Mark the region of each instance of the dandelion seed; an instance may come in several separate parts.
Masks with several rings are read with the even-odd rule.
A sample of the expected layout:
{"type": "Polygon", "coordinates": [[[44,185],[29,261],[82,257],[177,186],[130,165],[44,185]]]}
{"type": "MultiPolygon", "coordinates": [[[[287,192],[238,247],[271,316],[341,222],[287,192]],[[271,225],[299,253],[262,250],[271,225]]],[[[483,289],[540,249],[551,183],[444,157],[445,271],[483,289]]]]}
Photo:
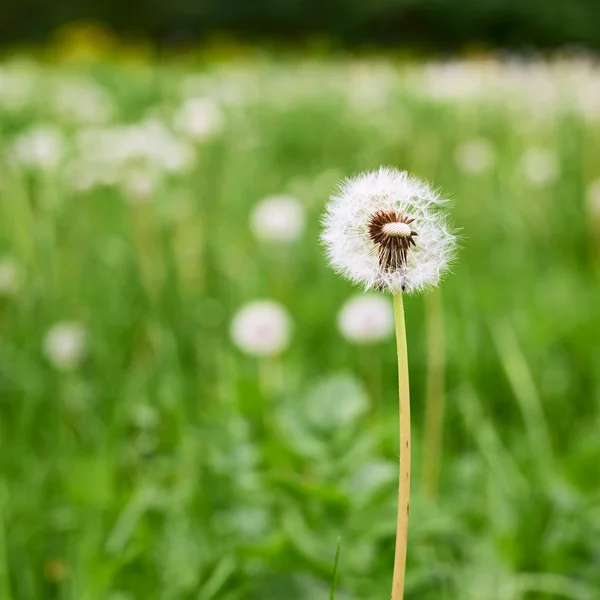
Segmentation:
{"type": "Polygon", "coordinates": [[[258,356],[276,356],[286,349],[290,341],[292,324],[287,311],[279,304],[270,300],[258,300],[250,303],[241,308],[233,319],[230,332],[234,343],[239,349],[248,354],[258,356]]]}
{"type": "Polygon", "coordinates": [[[558,159],[553,151],[543,148],[531,148],[522,156],[521,167],[525,176],[531,185],[538,187],[542,187],[556,180],[559,173],[558,159]]]}
{"type": "Polygon", "coordinates": [[[85,330],[81,324],[74,322],[60,322],[52,327],[45,336],[44,343],[44,353],[51,364],[60,371],[69,371],[74,369],[80,364],[83,359],[85,354],[86,340],[85,330]]]}
{"type": "Polygon", "coordinates": [[[394,321],[392,305],[388,299],[378,295],[360,295],[349,299],[343,306],[338,315],[338,327],[343,336],[349,341],[359,344],[377,342],[388,338],[392,335],[394,328],[394,321]]]}
{"type": "Polygon", "coordinates": [[[330,263],[337,272],[368,289],[374,288],[395,293],[402,291],[412,293],[437,285],[442,275],[447,271],[455,253],[456,238],[450,230],[443,208],[445,201],[426,183],[404,172],[382,167],[378,170],[366,173],[344,181],[327,206],[322,237],[330,263]]]}
{"type": "Polygon", "coordinates": [[[476,138],[468,141],[457,147],[455,153],[455,159],[457,164],[461,171],[471,174],[477,174],[489,169],[492,165],[494,161],[494,150],[491,144],[486,140],[482,138],[476,138]]]}
{"type": "Polygon", "coordinates": [[[301,236],[304,229],[304,210],[301,204],[296,198],[289,196],[271,196],[264,199],[254,207],[250,217],[250,227],[257,239],[266,242],[286,243],[295,241],[301,236]]]}

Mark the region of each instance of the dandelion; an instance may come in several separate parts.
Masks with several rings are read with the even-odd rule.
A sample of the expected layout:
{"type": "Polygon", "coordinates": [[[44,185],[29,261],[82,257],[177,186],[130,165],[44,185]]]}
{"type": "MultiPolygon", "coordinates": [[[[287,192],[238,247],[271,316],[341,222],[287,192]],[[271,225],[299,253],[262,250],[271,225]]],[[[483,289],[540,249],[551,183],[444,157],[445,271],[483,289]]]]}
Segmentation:
{"type": "Polygon", "coordinates": [[[541,187],[557,179],[559,172],[559,167],[556,155],[553,151],[543,148],[534,147],[529,149],[523,156],[521,162],[521,167],[524,174],[530,184],[536,187],[541,187]]]}
{"type": "Polygon", "coordinates": [[[291,320],[286,310],[276,302],[269,300],[260,300],[249,303],[241,308],[232,321],[230,333],[234,343],[241,350],[250,355],[265,357],[276,356],[285,350],[289,343],[291,334],[291,320]]]}
{"type": "Polygon", "coordinates": [[[338,327],[343,336],[349,341],[360,344],[377,342],[386,339],[393,333],[394,325],[393,308],[388,299],[374,294],[353,297],[344,304],[338,315],[338,327]]]}
{"type": "Polygon", "coordinates": [[[489,169],[492,165],[494,160],[494,150],[491,144],[485,138],[474,138],[462,144],[456,148],[455,155],[455,160],[461,171],[471,174],[477,174],[489,169]]]}
{"type": "Polygon", "coordinates": [[[133,203],[143,203],[149,200],[155,193],[160,182],[159,176],[155,172],[148,169],[140,168],[130,170],[124,174],[121,184],[126,197],[133,203]]]}
{"type": "Polygon", "coordinates": [[[36,169],[49,171],[55,169],[61,162],[64,152],[64,141],[62,133],[57,128],[50,126],[38,126],[26,131],[17,138],[13,144],[13,155],[18,163],[24,166],[36,169]]]}
{"type": "Polygon", "coordinates": [[[75,369],[81,362],[85,354],[86,339],[85,330],[81,324],[74,322],[60,322],[52,327],[45,336],[44,343],[44,353],[51,364],[57,369],[61,371],[69,371],[75,369]]]}
{"type": "Polygon", "coordinates": [[[270,196],[265,198],[254,207],[250,217],[250,227],[257,239],[266,242],[286,243],[295,241],[302,235],[304,228],[304,210],[301,204],[296,198],[289,196],[270,196]]]}
{"type": "Polygon", "coordinates": [[[111,120],[116,112],[113,101],[106,90],[91,80],[79,79],[58,81],[50,96],[50,102],[59,117],[72,122],[83,124],[89,123],[94,124],[105,123],[111,120]]]}
{"type": "Polygon", "coordinates": [[[399,495],[394,571],[392,587],[392,600],[402,600],[404,592],[410,486],[410,411],[407,346],[403,302],[404,293],[412,293],[436,286],[454,257],[456,241],[443,210],[444,201],[428,184],[404,172],[383,167],[344,181],[327,206],[322,237],[330,263],[337,272],[368,289],[375,288],[393,293],[399,373],[400,452],[399,495]]]}
{"type": "Polygon", "coordinates": [[[191,98],[185,102],[175,115],[174,127],[194,140],[199,141],[203,141],[212,137],[220,131],[223,125],[223,117],[222,112],[218,104],[214,101],[208,98],[191,98]]]}
{"type": "Polygon", "coordinates": [[[8,297],[13,296],[19,291],[21,282],[20,271],[16,261],[9,257],[0,258],[0,297],[8,297]]]}

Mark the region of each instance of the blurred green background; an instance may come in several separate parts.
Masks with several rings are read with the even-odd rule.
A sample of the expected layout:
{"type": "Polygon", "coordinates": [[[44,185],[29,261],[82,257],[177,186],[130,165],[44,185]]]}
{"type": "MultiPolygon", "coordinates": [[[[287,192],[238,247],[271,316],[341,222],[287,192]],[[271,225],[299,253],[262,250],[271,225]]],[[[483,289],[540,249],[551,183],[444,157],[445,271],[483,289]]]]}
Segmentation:
{"type": "Polygon", "coordinates": [[[469,43],[526,49],[559,47],[568,43],[600,49],[600,4],[595,0],[465,0],[461,2],[450,0],[379,0],[368,2],[360,0],[218,0],[132,0],[125,2],[114,0],[4,0],[0,9],[0,43],[42,39],[64,24],[85,19],[104,22],[121,35],[151,37],[164,46],[180,45],[213,36],[215,32],[228,33],[248,40],[267,39],[286,42],[325,37],[330,43],[347,45],[368,44],[427,49],[458,49],[469,43]]]}
{"type": "MultiPolygon", "coordinates": [[[[439,186],[453,201],[453,219],[460,231],[461,251],[453,272],[434,294],[406,300],[414,431],[413,481],[406,600],[597,600],[600,596],[600,64],[582,51],[532,60],[495,51],[460,57],[409,58],[388,46],[404,41],[378,27],[391,14],[417,37],[406,11],[420,11],[446,33],[439,39],[425,28],[412,49],[524,40],[533,46],[585,40],[597,44],[591,18],[597,3],[523,4],[510,10],[530,19],[522,31],[496,16],[506,2],[486,3],[491,27],[509,32],[496,39],[471,35],[476,9],[446,20],[447,2],[355,4],[328,7],[325,15],[303,4],[265,3],[256,7],[254,35],[273,32],[275,23],[293,20],[303,39],[329,19],[336,23],[325,46],[281,49],[232,41],[195,45],[199,19],[218,34],[226,8],[246,28],[246,4],[189,4],[149,5],[147,14],[130,6],[94,5],[83,17],[105,16],[108,23],[64,26],[44,45],[30,45],[75,15],[64,2],[36,11],[17,28],[0,66],[0,600],[313,600],[329,598],[336,545],[340,542],[337,600],[389,598],[394,545],[398,450],[395,345],[384,315],[360,310],[344,320],[339,311],[360,293],[328,269],[318,239],[324,203],[342,177],[386,164],[409,170],[439,186]],[[248,323],[250,342],[280,336],[270,356],[256,356],[240,342],[239,311],[261,298],[284,309],[290,326],[248,323]],[[167,13],[189,24],[190,45],[156,53],[157,23],[170,27],[167,13]],[[344,23],[365,23],[365,32],[351,40],[376,42],[388,48],[332,53],[323,49],[344,43],[344,23]],[[136,39],[115,37],[114,30],[130,28],[133,14],[141,15],[136,39]],[[569,22],[570,10],[586,17],[569,22]]],[[[24,3],[2,5],[2,28],[15,20],[24,3]]]]}

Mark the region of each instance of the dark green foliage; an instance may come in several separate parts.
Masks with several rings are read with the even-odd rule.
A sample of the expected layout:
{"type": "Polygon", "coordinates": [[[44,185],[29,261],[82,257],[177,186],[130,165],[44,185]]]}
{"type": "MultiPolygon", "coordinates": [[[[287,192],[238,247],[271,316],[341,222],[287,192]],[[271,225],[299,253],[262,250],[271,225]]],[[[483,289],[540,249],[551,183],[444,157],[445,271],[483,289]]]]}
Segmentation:
{"type": "Polygon", "coordinates": [[[168,46],[200,40],[215,33],[229,33],[244,39],[258,39],[282,42],[300,41],[323,36],[349,46],[365,44],[379,46],[421,47],[430,50],[454,50],[474,45],[527,49],[550,49],[565,46],[580,45],[600,49],[600,4],[595,0],[524,0],[468,0],[464,2],[449,0],[378,0],[374,2],[359,0],[329,0],[323,3],[312,0],[135,0],[128,2],[89,0],[60,0],[50,3],[43,0],[4,0],[0,9],[0,42],[28,41],[41,39],[66,22],[87,20],[100,21],[121,34],[149,36],[168,46]]]}

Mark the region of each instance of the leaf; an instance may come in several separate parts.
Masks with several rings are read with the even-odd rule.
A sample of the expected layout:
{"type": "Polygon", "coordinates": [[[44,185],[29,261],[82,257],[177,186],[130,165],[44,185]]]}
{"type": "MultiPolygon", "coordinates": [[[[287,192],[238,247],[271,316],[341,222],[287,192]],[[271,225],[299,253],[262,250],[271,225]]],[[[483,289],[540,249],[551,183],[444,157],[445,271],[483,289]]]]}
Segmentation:
{"type": "Polygon", "coordinates": [[[341,545],[341,538],[339,538],[337,543],[332,576],[331,592],[330,593],[329,600],[335,600],[335,592],[338,579],[338,573],[339,561],[341,545]]]}

